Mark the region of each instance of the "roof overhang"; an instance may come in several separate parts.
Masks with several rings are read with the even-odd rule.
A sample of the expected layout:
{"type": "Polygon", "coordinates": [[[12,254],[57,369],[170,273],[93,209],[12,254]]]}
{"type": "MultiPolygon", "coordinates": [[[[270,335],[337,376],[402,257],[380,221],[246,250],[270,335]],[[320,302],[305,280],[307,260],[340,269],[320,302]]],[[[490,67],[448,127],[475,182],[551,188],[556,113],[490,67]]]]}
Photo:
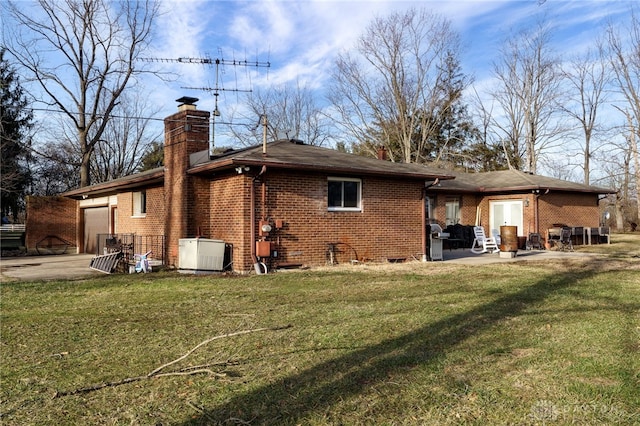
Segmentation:
{"type": "Polygon", "coordinates": [[[391,172],[384,170],[365,169],[358,167],[323,165],[284,162],[267,158],[258,160],[245,158],[232,158],[200,164],[190,168],[186,173],[195,175],[202,174],[212,174],[225,171],[239,167],[255,167],[260,168],[264,167],[285,170],[302,170],[310,172],[320,172],[332,174],[362,175],[392,178],[406,178],[418,180],[433,180],[438,179],[443,180],[454,179],[454,176],[443,173],[415,172],[406,171],[398,172],[391,172]]]}
{"type": "Polygon", "coordinates": [[[62,194],[64,196],[76,199],[90,198],[101,196],[111,195],[145,187],[158,186],[164,184],[164,168],[163,167],[128,176],[99,184],[79,188],[62,194]]]}
{"type": "Polygon", "coordinates": [[[594,188],[590,189],[582,188],[574,188],[547,186],[516,186],[494,187],[489,188],[480,186],[472,188],[454,187],[435,187],[435,186],[429,189],[435,192],[448,193],[490,194],[507,193],[533,193],[542,195],[546,193],[552,192],[603,194],[615,194],[617,191],[604,188],[594,188]]]}
{"type": "Polygon", "coordinates": [[[552,192],[595,194],[615,194],[615,190],[568,181],[514,170],[505,170],[489,172],[471,173],[453,172],[457,179],[430,189],[436,192],[485,194],[532,193],[541,195],[552,192]]]}

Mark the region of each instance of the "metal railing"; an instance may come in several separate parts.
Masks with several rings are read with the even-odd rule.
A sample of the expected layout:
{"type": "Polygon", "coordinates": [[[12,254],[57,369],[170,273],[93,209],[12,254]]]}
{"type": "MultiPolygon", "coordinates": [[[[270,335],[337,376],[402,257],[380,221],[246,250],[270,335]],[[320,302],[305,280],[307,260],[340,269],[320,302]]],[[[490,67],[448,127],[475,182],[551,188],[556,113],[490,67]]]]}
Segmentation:
{"type": "Polygon", "coordinates": [[[102,255],[121,251],[123,255],[122,260],[125,265],[135,263],[135,255],[142,255],[150,252],[148,259],[151,264],[157,266],[165,264],[164,253],[165,255],[165,235],[117,234],[97,234],[97,255],[102,255]]]}

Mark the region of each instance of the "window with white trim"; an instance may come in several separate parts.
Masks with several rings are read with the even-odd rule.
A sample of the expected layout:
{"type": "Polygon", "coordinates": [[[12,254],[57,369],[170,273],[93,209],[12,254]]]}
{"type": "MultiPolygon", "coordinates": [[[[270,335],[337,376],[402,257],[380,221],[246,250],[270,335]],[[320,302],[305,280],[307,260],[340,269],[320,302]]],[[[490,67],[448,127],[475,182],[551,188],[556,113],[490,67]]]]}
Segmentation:
{"type": "Polygon", "coordinates": [[[351,178],[344,178],[330,177],[328,180],[328,190],[327,194],[328,210],[331,211],[361,211],[362,207],[361,198],[362,190],[361,192],[362,184],[361,179],[351,178]]]}
{"type": "Polygon", "coordinates": [[[133,217],[142,217],[146,216],[147,207],[146,204],[147,199],[146,195],[146,191],[141,191],[133,193],[133,217]]]}
{"type": "Polygon", "coordinates": [[[461,223],[460,208],[460,197],[448,197],[445,202],[445,226],[454,225],[461,223]]]}

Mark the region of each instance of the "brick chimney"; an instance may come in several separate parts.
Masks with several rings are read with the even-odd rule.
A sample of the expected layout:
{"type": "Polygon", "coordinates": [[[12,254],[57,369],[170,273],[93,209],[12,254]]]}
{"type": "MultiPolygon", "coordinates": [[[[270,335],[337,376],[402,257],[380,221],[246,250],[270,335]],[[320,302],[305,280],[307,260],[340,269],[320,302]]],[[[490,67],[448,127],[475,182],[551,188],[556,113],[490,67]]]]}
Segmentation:
{"type": "Polygon", "coordinates": [[[189,154],[209,149],[209,112],[196,109],[197,98],[183,97],[176,100],[179,104],[177,113],[165,118],[164,123],[165,134],[164,157],[165,175],[164,179],[165,197],[165,216],[166,260],[168,265],[178,265],[178,249],[179,239],[195,236],[197,230],[191,229],[194,225],[194,198],[192,180],[186,173],[189,166],[189,154]]]}
{"type": "Polygon", "coordinates": [[[377,152],[377,158],[380,160],[385,160],[385,162],[388,158],[387,157],[387,151],[385,147],[383,146],[379,146],[377,152]]]}

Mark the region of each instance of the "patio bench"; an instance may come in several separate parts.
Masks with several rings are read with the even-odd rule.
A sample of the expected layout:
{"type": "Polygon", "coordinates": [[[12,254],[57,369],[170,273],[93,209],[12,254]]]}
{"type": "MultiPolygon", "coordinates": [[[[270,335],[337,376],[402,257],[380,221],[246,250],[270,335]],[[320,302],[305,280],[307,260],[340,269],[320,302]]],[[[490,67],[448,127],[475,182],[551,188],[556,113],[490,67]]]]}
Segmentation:
{"type": "Polygon", "coordinates": [[[25,233],[24,225],[19,226],[17,225],[3,225],[0,229],[0,246],[1,250],[20,250],[25,248],[25,233]]]}

